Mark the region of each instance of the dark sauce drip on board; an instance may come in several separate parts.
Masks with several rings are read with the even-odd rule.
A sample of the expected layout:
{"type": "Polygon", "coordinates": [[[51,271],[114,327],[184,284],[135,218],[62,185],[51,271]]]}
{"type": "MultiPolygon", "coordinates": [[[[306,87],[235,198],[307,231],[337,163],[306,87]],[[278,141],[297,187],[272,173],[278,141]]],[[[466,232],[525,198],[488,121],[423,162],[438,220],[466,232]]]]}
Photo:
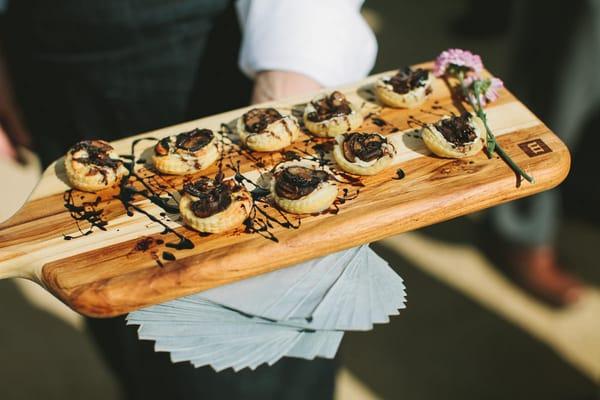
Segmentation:
{"type": "Polygon", "coordinates": [[[285,151],[281,154],[282,156],[282,158],[286,161],[291,161],[300,160],[301,158],[301,156],[297,153],[293,151],[285,151]]]}
{"type": "Polygon", "coordinates": [[[332,164],[332,161],[326,157],[333,149],[335,143],[331,140],[326,139],[324,140],[310,137],[312,138],[307,139],[302,142],[304,148],[299,148],[295,149],[301,154],[296,154],[293,159],[296,160],[305,160],[315,162],[322,168],[332,164]]]}
{"type": "Polygon", "coordinates": [[[410,128],[416,128],[414,127],[422,128],[426,126],[428,124],[427,123],[421,120],[420,120],[413,115],[409,115],[407,119],[407,122],[410,128]]]}
{"type": "Polygon", "coordinates": [[[372,113],[368,113],[365,117],[365,121],[369,121],[380,128],[384,129],[389,133],[399,132],[398,131],[400,130],[396,126],[387,121],[383,119],[377,114],[370,112],[372,113]]]}
{"type": "MultiPolygon", "coordinates": [[[[83,202],[79,205],[75,204],[73,196],[73,188],[65,192],[63,196],[64,206],[69,212],[71,217],[75,222],[79,233],[77,236],[67,235],[63,235],[64,240],[69,240],[88,235],[92,233],[95,227],[106,232],[107,222],[102,219],[103,209],[97,208],[102,198],[98,197],[92,202],[83,202]],[[88,227],[84,229],[81,226],[81,222],[87,222],[88,227]]],[[[82,196],[79,198],[82,199],[86,197],[82,196]]]]}
{"type": "Polygon", "coordinates": [[[243,157],[250,161],[258,168],[265,168],[265,161],[260,157],[256,156],[253,151],[245,147],[240,143],[235,142],[228,136],[234,133],[232,129],[229,125],[222,123],[219,133],[221,133],[221,154],[218,165],[220,171],[222,162],[225,157],[229,157],[236,155],[243,157]],[[227,151],[224,150],[227,146],[227,151]]]}
{"type": "Polygon", "coordinates": [[[289,229],[298,229],[301,223],[300,219],[294,221],[284,212],[272,204],[268,198],[270,191],[262,187],[257,183],[243,175],[240,171],[240,161],[226,165],[235,172],[234,179],[240,184],[248,183],[252,188],[250,191],[252,199],[253,205],[251,212],[244,222],[245,230],[246,233],[256,233],[268,239],[278,243],[279,240],[272,230],[277,226],[289,229]],[[273,209],[281,219],[274,217],[266,210],[273,209]]]}
{"type": "Polygon", "coordinates": [[[400,180],[404,178],[405,176],[405,172],[400,168],[398,168],[396,172],[396,177],[392,178],[395,180],[400,180]]]}
{"type": "Polygon", "coordinates": [[[354,193],[350,194],[350,190],[347,188],[342,188],[342,195],[337,197],[334,201],[331,207],[327,209],[319,214],[330,214],[337,215],[340,210],[340,205],[342,205],[349,201],[356,199],[360,193],[359,189],[355,190],[354,193]]]}
{"type": "MultiPolygon", "coordinates": [[[[158,250],[156,247],[163,244],[165,242],[161,239],[155,239],[149,236],[146,236],[139,239],[136,243],[134,247],[128,254],[128,255],[132,254],[136,252],[148,253],[151,259],[155,261],[157,265],[161,268],[165,267],[158,254],[158,250]]],[[[173,260],[168,259],[163,256],[163,260],[171,261],[173,260]]],[[[172,259],[175,260],[175,258],[172,259]]]]}
{"type": "Polygon", "coordinates": [[[136,173],[134,169],[135,161],[135,149],[138,143],[145,141],[156,141],[156,138],[141,138],[132,142],[131,149],[131,154],[127,157],[131,162],[125,164],[129,171],[129,175],[121,181],[119,193],[116,197],[120,200],[129,216],[133,215],[134,210],[146,216],[147,218],[163,227],[163,234],[173,234],[178,238],[179,242],[170,242],[165,244],[166,246],[180,250],[194,248],[193,242],[180,233],[170,227],[159,218],[132,203],[136,200],[136,196],[144,197],[148,199],[154,204],[161,208],[166,213],[178,213],[178,205],[171,202],[176,200],[173,195],[161,187],[156,188],[148,182],[148,177],[142,177],[136,173]],[[130,184],[131,179],[141,183],[144,188],[143,190],[139,190],[130,184]],[[162,197],[165,193],[169,193],[169,200],[162,197]]]}
{"type": "MultiPolygon", "coordinates": [[[[424,109],[420,109],[420,112],[438,117],[444,117],[447,115],[445,114],[436,112],[429,110],[424,109]]],[[[443,107],[440,107],[440,109],[443,109],[443,107]]],[[[433,107],[432,108],[433,110],[433,107]]]]}
{"type": "MultiPolygon", "coordinates": [[[[303,141],[304,147],[296,150],[303,155],[296,153],[294,156],[294,160],[306,160],[318,163],[321,168],[328,166],[332,174],[332,179],[340,183],[361,187],[365,186],[360,177],[354,176],[338,169],[330,158],[326,156],[332,152],[335,143],[331,140],[315,142],[321,139],[311,138],[303,141]],[[312,149],[315,153],[310,152],[309,149],[312,149]]],[[[283,158],[287,160],[287,156],[283,158]]]]}

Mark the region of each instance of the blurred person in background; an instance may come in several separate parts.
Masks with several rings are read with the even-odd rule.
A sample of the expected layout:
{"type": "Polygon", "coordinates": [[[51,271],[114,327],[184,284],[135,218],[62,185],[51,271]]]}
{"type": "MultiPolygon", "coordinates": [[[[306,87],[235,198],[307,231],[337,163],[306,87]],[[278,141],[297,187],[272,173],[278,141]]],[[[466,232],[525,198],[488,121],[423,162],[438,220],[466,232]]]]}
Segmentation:
{"type": "MultiPolygon", "coordinates": [[[[356,81],[366,76],[373,66],[377,50],[375,37],[359,13],[363,0],[296,1],[292,0],[241,0],[234,3],[227,0],[108,0],[88,2],[77,0],[8,0],[0,34],[5,58],[0,68],[0,157],[16,157],[16,146],[33,146],[45,167],[61,156],[77,141],[95,138],[113,140],[246,105],[314,91],[320,88],[356,81]],[[243,32],[240,38],[235,10],[243,32]]],[[[123,317],[105,320],[88,320],[88,326],[128,397],[133,399],[240,398],[316,399],[332,398],[336,364],[330,360],[309,361],[286,359],[271,367],[252,372],[235,373],[228,371],[217,374],[207,368],[195,369],[190,365],[172,364],[167,353],[155,353],[151,342],[138,340],[134,328],[126,327],[123,317]]]]}
{"type": "MultiPolygon", "coordinates": [[[[514,53],[506,85],[563,140],[572,151],[577,146],[585,127],[592,118],[598,115],[600,102],[600,0],[583,0],[574,2],[556,1],[524,0],[523,1],[493,2],[470,1],[468,13],[453,26],[458,33],[476,38],[487,37],[503,33],[512,21],[512,46],[514,53]]],[[[495,236],[486,247],[493,247],[492,255],[520,285],[552,305],[563,306],[576,302],[582,292],[582,283],[560,264],[556,244],[561,211],[560,191],[553,190],[493,208],[488,215],[488,224],[495,236]]]]}

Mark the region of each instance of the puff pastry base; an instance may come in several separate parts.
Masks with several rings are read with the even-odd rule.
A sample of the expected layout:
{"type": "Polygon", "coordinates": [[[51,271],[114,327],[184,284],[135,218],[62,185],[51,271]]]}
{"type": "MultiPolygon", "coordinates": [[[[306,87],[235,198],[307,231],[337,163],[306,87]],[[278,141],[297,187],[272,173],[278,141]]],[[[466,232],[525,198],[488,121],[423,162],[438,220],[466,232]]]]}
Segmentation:
{"type": "Polygon", "coordinates": [[[309,214],[322,212],[330,207],[336,199],[338,192],[337,184],[331,181],[321,182],[317,188],[307,195],[299,199],[293,200],[282,197],[278,195],[275,189],[275,180],[273,180],[271,190],[272,198],[278,206],[289,213],[298,214],[309,214]]]}
{"type": "Polygon", "coordinates": [[[390,77],[384,77],[377,80],[374,89],[376,96],[380,102],[387,106],[395,108],[414,108],[423,104],[429,95],[427,90],[431,90],[431,85],[433,81],[433,77],[431,73],[429,73],[428,78],[424,85],[416,88],[406,93],[402,94],[395,92],[392,86],[386,83],[386,79],[390,77]]]}
{"type": "Polygon", "coordinates": [[[231,204],[224,210],[205,218],[197,217],[191,209],[191,204],[198,199],[186,193],[182,196],[179,205],[181,216],[186,225],[199,232],[212,233],[219,233],[231,230],[243,224],[244,220],[248,217],[252,208],[252,202],[250,193],[245,188],[232,194],[233,198],[231,204]]]}
{"type": "MultiPolygon", "coordinates": [[[[121,179],[129,173],[126,167],[122,164],[115,168],[111,168],[106,166],[99,166],[89,163],[85,163],[75,160],[78,158],[84,158],[88,155],[84,149],[73,152],[71,149],[67,153],[64,160],[66,175],[71,186],[79,190],[89,192],[96,192],[110,187],[116,184],[120,183],[121,179]]],[[[119,160],[118,154],[113,149],[107,153],[111,159],[119,160]]],[[[108,143],[100,141],[107,145],[108,143]]]]}
{"type": "Polygon", "coordinates": [[[333,157],[337,165],[346,172],[357,175],[366,176],[375,175],[388,167],[391,163],[396,152],[394,146],[388,142],[387,146],[390,154],[369,162],[365,162],[357,157],[356,161],[352,162],[346,159],[344,155],[342,146],[345,139],[344,135],[341,135],[336,138],[336,143],[333,150],[333,157]]]}
{"type": "Polygon", "coordinates": [[[350,103],[351,113],[347,115],[333,117],[323,121],[312,121],[308,118],[308,114],[316,110],[310,101],[305,108],[303,116],[304,125],[310,132],[316,136],[323,137],[334,137],[347,132],[355,130],[363,124],[363,116],[354,104],[350,103]]]}
{"type": "MultiPolygon", "coordinates": [[[[462,158],[471,156],[479,152],[487,142],[486,137],[487,137],[485,127],[482,120],[475,115],[471,115],[470,123],[473,127],[477,137],[474,141],[458,146],[448,142],[440,132],[436,129],[434,124],[429,124],[422,128],[421,135],[424,142],[428,149],[438,156],[446,158],[462,158]]],[[[442,119],[450,118],[449,116],[442,119]]]]}
{"type": "Polygon", "coordinates": [[[217,145],[217,134],[206,146],[195,152],[189,152],[182,149],[178,149],[174,152],[170,151],[167,155],[162,156],[154,154],[152,158],[153,163],[157,170],[164,174],[175,175],[184,175],[194,173],[205,169],[212,165],[219,157],[219,151],[217,145]]]}
{"type": "Polygon", "coordinates": [[[269,124],[260,132],[256,133],[248,132],[243,121],[243,117],[240,117],[237,122],[237,132],[243,144],[252,150],[263,152],[271,152],[280,150],[292,144],[300,136],[300,129],[296,120],[293,116],[285,115],[283,118],[269,124]]]}

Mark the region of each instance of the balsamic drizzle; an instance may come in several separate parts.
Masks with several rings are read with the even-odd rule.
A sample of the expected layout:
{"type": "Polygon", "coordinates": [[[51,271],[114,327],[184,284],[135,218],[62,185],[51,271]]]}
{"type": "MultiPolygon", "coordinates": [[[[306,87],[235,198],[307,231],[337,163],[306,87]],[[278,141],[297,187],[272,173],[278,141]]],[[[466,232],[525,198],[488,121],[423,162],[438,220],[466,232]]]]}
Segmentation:
{"type": "Polygon", "coordinates": [[[400,168],[398,168],[396,172],[396,177],[392,179],[396,180],[400,180],[404,178],[405,176],[405,172],[400,168]]]}
{"type": "Polygon", "coordinates": [[[76,205],[73,196],[73,189],[69,189],[63,194],[64,206],[69,212],[71,217],[75,222],[79,233],[77,236],[63,235],[64,240],[70,240],[88,235],[92,233],[94,228],[106,231],[107,222],[102,219],[103,209],[99,209],[98,206],[101,200],[99,196],[92,202],[84,202],[80,205],[76,205]],[[83,230],[80,224],[83,220],[89,224],[87,229],[83,230]]]}
{"type": "MultiPolygon", "coordinates": [[[[194,248],[194,243],[184,235],[169,226],[164,220],[171,214],[179,214],[177,190],[167,179],[156,173],[139,173],[134,166],[147,163],[145,159],[135,159],[136,146],[142,141],[159,141],[155,138],[145,137],[132,141],[130,154],[121,156],[130,174],[121,180],[118,193],[114,198],[120,201],[129,217],[138,212],[163,228],[162,235],[172,234],[178,239],[169,243],[159,239],[147,242],[148,238],[141,238],[133,250],[145,252],[150,246],[161,245],[178,250],[194,248]],[[162,210],[158,217],[134,204],[141,198],[147,199],[162,210]]],[[[215,179],[224,179],[223,168],[226,159],[226,167],[234,172],[233,180],[241,184],[249,184],[253,205],[249,216],[244,222],[244,233],[255,233],[267,239],[276,242],[280,241],[274,233],[274,228],[298,229],[301,225],[301,217],[295,217],[277,207],[269,197],[270,191],[242,174],[240,170],[240,161],[233,162],[233,156],[240,156],[251,162],[257,169],[264,169],[266,164],[264,159],[232,139],[232,128],[226,124],[221,124],[220,132],[220,156],[217,162],[218,171],[215,179]]],[[[334,140],[311,137],[302,142],[303,146],[280,152],[282,161],[308,160],[317,163],[320,168],[329,167],[334,180],[342,184],[354,187],[364,187],[363,179],[336,169],[329,155],[333,148],[334,140]]],[[[65,207],[75,221],[80,234],[76,236],[63,235],[66,241],[91,234],[94,229],[106,230],[107,221],[102,220],[103,209],[98,207],[101,201],[100,196],[90,202],[75,203],[72,189],[64,193],[65,207]],[[80,225],[83,220],[90,225],[85,229],[80,225]]],[[[356,198],[360,194],[360,189],[352,190],[342,187],[342,194],[338,196],[331,207],[320,214],[338,214],[341,205],[356,198]]],[[[160,267],[164,266],[161,260],[176,261],[175,254],[164,250],[159,257],[157,250],[152,250],[152,257],[160,267]]],[[[379,127],[391,127],[392,132],[399,130],[392,125],[379,117],[370,115],[372,122],[379,127]]],[[[271,161],[277,161],[270,152],[271,161]]]]}
{"type": "Polygon", "coordinates": [[[399,131],[399,128],[394,125],[391,123],[383,119],[376,114],[372,112],[370,112],[364,117],[365,121],[370,121],[375,125],[381,128],[385,129],[390,133],[394,133],[399,131]]]}
{"type": "Polygon", "coordinates": [[[193,242],[186,237],[169,226],[159,218],[141,208],[133,203],[136,196],[141,196],[148,199],[167,213],[179,213],[178,204],[174,205],[168,201],[171,200],[175,201],[175,197],[161,186],[158,191],[151,185],[147,181],[148,177],[140,177],[135,170],[135,149],[138,143],[145,141],[156,141],[157,139],[149,137],[134,140],[132,143],[130,156],[126,157],[131,160],[125,165],[129,171],[129,175],[122,180],[120,184],[120,189],[117,198],[120,200],[129,216],[133,215],[132,209],[144,215],[153,222],[157,223],[163,227],[163,235],[171,233],[175,235],[179,240],[178,242],[170,242],[165,244],[166,246],[180,250],[194,248],[193,242]],[[129,184],[132,178],[141,183],[146,190],[139,190],[129,184]],[[169,199],[165,200],[160,194],[169,193],[169,199]]]}
{"type": "Polygon", "coordinates": [[[252,186],[251,195],[253,204],[252,211],[244,223],[246,233],[257,233],[266,238],[275,242],[280,241],[270,229],[279,226],[288,229],[298,229],[301,224],[301,220],[297,219],[295,224],[290,218],[287,213],[274,206],[268,198],[270,190],[264,188],[255,182],[243,175],[240,171],[240,164],[239,160],[235,163],[231,162],[226,166],[235,172],[234,178],[238,183],[243,184],[246,182],[252,186]],[[281,220],[273,216],[265,210],[272,209],[281,217],[281,220]]]}

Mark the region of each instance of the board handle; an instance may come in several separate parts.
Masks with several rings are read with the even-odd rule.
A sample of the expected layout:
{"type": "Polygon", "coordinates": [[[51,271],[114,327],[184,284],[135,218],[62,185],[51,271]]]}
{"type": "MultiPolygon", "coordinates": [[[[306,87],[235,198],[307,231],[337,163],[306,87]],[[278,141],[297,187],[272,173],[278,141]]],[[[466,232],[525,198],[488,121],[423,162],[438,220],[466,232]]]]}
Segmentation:
{"type": "Polygon", "coordinates": [[[6,251],[0,250],[0,280],[14,278],[23,278],[35,281],[37,281],[34,271],[35,269],[30,259],[25,255],[16,256],[12,253],[6,251]]]}

